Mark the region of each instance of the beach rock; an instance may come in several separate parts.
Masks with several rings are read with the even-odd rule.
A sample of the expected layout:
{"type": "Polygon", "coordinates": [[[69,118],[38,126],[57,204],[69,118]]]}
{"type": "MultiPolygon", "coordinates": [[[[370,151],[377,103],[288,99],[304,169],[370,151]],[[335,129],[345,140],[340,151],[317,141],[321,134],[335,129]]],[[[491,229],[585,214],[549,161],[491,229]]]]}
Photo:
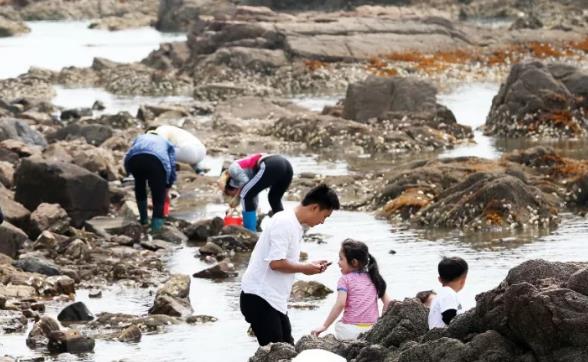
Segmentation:
{"type": "Polygon", "coordinates": [[[67,306],[61,310],[57,317],[60,322],[82,322],[94,320],[94,316],[83,302],[76,302],[67,306]]]}
{"type": "Polygon", "coordinates": [[[13,193],[5,189],[0,189],[0,205],[4,216],[4,220],[8,221],[15,226],[24,230],[27,230],[30,222],[30,218],[31,214],[29,210],[17,201],[14,201],[14,197],[13,193]]]}
{"type": "Polygon", "coordinates": [[[49,337],[49,342],[46,348],[52,353],[67,353],[76,354],[92,352],[95,346],[95,340],[89,337],[83,336],[76,330],[67,330],[63,331],[55,332],[49,337]]]}
{"type": "Polygon", "coordinates": [[[31,330],[27,336],[26,343],[29,348],[34,349],[41,347],[46,347],[49,341],[49,336],[56,332],[60,331],[61,327],[58,322],[54,319],[48,316],[43,316],[40,320],[36,322],[31,330]]]}
{"type": "Polygon", "coordinates": [[[439,227],[455,227],[465,229],[473,229],[508,228],[528,226],[543,227],[557,224],[559,204],[550,197],[537,188],[527,184],[518,178],[509,175],[481,172],[473,174],[462,182],[442,192],[434,203],[427,206],[420,210],[415,220],[423,225],[439,227]]]}
{"type": "Polygon", "coordinates": [[[190,225],[182,230],[186,235],[190,241],[194,241],[199,242],[206,241],[209,236],[215,236],[219,234],[224,225],[223,219],[219,217],[212,218],[214,219],[201,220],[190,225]]]}
{"type": "Polygon", "coordinates": [[[165,225],[158,231],[153,233],[154,237],[171,243],[178,244],[182,244],[188,240],[187,236],[179,230],[179,229],[172,225],[165,225]]]}
{"type": "Polygon", "coordinates": [[[110,114],[103,115],[94,120],[88,120],[88,122],[92,122],[92,124],[102,125],[116,129],[120,129],[125,130],[134,127],[140,126],[141,122],[136,118],[126,111],[122,111],[115,114],[110,115],[110,114]]]}
{"type": "Polygon", "coordinates": [[[9,139],[14,139],[19,140],[28,145],[35,145],[43,147],[47,147],[47,142],[41,133],[33,129],[24,121],[17,119],[3,117],[5,118],[0,118],[0,142],[9,139]]]}
{"type": "Polygon", "coordinates": [[[4,161],[0,161],[0,184],[4,185],[7,188],[11,188],[13,184],[14,175],[14,171],[15,169],[12,163],[4,161]]]}
{"type": "Polygon", "coordinates": [[[254,128],[266,128],[274,124],[276,120],[282,117],[290,117],[300,113],[306,113],[306,110],[291,103],[285,100],[268,98],[268,97],[242,96],[238,97],[232,97],[219,103],[213,115],[213,127],[224,130],[229,129],[242,130],[254,128]]]}
{"type": "Polygon", "coordinates": [[[75,294],[75,281],[71,277],[64,275],[60,275],[56,276],[51,276],[46,278],[45,281],[46,284],[43,291],[43,295],[52,296],[64,294],[67,295],[71,295],[75,294]]]}
{"type": "Polygon", "coordinates": [[[149,310],[149,314],[163,314],[178,317],[186,317],[192,314],[193,312],[189,297],[190,284],[191,282],[190,277],[187,275],[176,274],[171,276],[157,292],[153,306],[149,310]]]}
{"type": "Polygon", "coordinates": [[[27,230],[31,239],[35,239],[44,231],[48,231],[60,234],[65,233],[69,227],[70,219],[67,213],[59,204],[41,203],[32,213],[30,217],[30,228],[27,230]]]}
{"type": "Polygon", "coordinates": [[[12,263],[15,267],[20,269],[26,272],[43,274],[49,276],[61,275],[62,273],[58,266],[52,262],[48,260],[40,258],[30,257],[23,257],[12,263]]]}
{"type": "Polygon", "coordinates": [[[128,342],[137,343],[141,341],[142,335],[141,331],[139,327],[135,325],[131,325],[121,331],[117,338],[119,342],[128,342]]]}
{"type": "Polygon", "coordinates": [[[344,104],[343,117],[347,119],[363,122],[365,122],[371,118],[378,118],[390,111],[412,113],[434,108],[437,104],[436,99],[437,90],[433,85],[425,81],[414,78],[407,78],[397,77],[387,78],[371,76],[363,81],[351,84],[348,86],[344,104]]]}
{"type": "Polygon", "coordinates": [[[5,37],[9,37],[21,34],[30,32],[30,28],[22,21],[16,21],[10,20],[4,17],[0,17],[0,38],[5,37]]]}
{"type": "Polygon", "coordinates": [[[249,360],[249,362],[271,362],[276,361],[289,360],[293,358],[297,355],[295,348],[290,344],[282,342],[278,343],[271,343],[265,346],[259,347],[254,355],[249,360]]]}
{"type": "Polygon", "coordinates": [[[530,16],[525,16],[519,17],[512,23],[509,29],[511,30],[530,29],[539,29],[543,27],[543,23],[536,17],[533,15],[528,15],[530,16]]]}
{"type": "Polygon", "coordinates": [[[214,279],[224,279],[237,276],[237,273],[233,264],[229,262],[223,261],[214,266],[193,274],[193,277],[197,278],[214,279]]]}
{"type": "Polygon", "coordinates": [[[168,32],[183,32],[188,30],[192,22],[196,20],[201,15],[229,14],[233,12],[234,7],[233,2],[225,0],[161,0],[159,6],[157,22],[155,26],[158,30],[168,32]]]}
{"type": "Polygon", "coordinates": [[[139,222],[119,217],[114,218],[106,216],[97,216],[85,221],[85,224],[90,231],[109,239],[113,235],[121,235],[129,237],[136,243],[140,242],[143,231],[143,228],[139,222]]]}
{"type": "Polygon", "coordinates": [[[588,74],[570,66],[553,64],[547,65],[536,61],[525,63],[517,64],[512,67],[508,77],[493,100],[492,105],[485,124],[485,133],[489,135],[500,135],[512,137],[528,137],[537,136],[560,137],[578,137],[586,134],[586,115],[583,110],[587,104],[584,98],[588,93],[588,89],[585,85],[588,80],[588,74]]]}
{"type": "Polygon", "coordinates": [[[301,301],[311,299],[324,299],[329,294],[334,293],[331,289],[320,283],[315,281],[304,281],[298,280],[293,284],[291,293],[289,298],[294,301],[301,301]]]}
{"type": "Polygon", "coordinates": [[[588,269],[584,268],[577,271],[571,275],[566,284],[568,288],[584,295],[588,296],[588,269]]]}
{"type": "Polygon", "coordinates": [[[150,53],[149,56],[141,61],[142,63],[159,70],[170,70],[179,68],[189,59],[189,49],[186,42],[173,42],[171,43],[162,43],[159,48],[150,53]]]}
{"type": "Polygon", "coordinates": [[[225,251],[221,247],[216,244],[212,242],[206,242],[206,244],[199,248],[199,254],[205,256],[210,255],[214,256],[221,255],[225,254],[225,251]]]}
{"type": "Polygon", "coordinates": [[[416,340],[428,331],[428,309],[419,301],[415,299],[405,299],[404,301],[393,303],[386,312],[370,330],[365,335],[365,339],[371,344],[378,344],[387,347],[398,347],[404,343],[416,340]]]}
{"type": "Polygon", "coordinates": [[[66,109],[61,112],[60,116],[60,120],[64,122],[69,123],[74,121],[78,121],[80,119],[84,117],[92,117],[93,113],[91,108],[80,108],[66,109]]]}
{"type": "Polygon", "coordinates": [[[295,348],[298,353],[309,350],[323,350],[328,351],[340,356],[344,357],[350,361],[353,357],[352,355],[354,350],[358,350],[366,346],[366,342],[361,340],[351,341],[339,341],[334,335],[330,334],[323,337],[318,337],[310,335],[306,335],[300,338],[295,344],[295,348]]]}
{"type": "Polygon", "coordinates": [[[223,65],[233,69],[253,71],[261,73],[270,74],[277,68],[287,65],[289,62],[284,51],[280,49],[276,50],[272,49],[261,49],[255,48],[234,46],[236,47],[222,48],[217,50],[202,61],[202,66],[215,65],[223,65]]]}
{"type": "Polygon", "coordinates": [[[15,183],[16,187],[15,200],[19,201],[30,210],[34,210],[42,203],[58,203],[66,210],[71,219],[74,226],[81,226],[84,221],[96,215],[102,215],[107,213],[110,200],[107,181],[78,166],[61,162],[52,162],[37,158],[27,158],[22,161],[15,174],[15,183]]]}
{"type": "Polygon", "coordinates": [[[6,221],[4,221],[0,226],[0,253],[7,255],[14,259],[18,258],[25,241],[28,240],[28,236],[23,231],[6,221]]]}
{"type": "Polygon", "coordinates": [[[573,274],[587,267],[587,263],[554,263],[541,260],[530,260],[512,269],[505,280],[496,288],[476,296],[476,315],[483,330],[493,329],[518,345],[527,347],[539,358],[549,358],[560,350],[566,349],[580,355],[588,342],[588,334],[580,321],[581,317],[588,308],[588,297],[564,286],[573,274]]]}
{"type": "Polygon", "coordinates": [[[85,140],[89,144],[96,146],[98,146],[108,139],[113,136],[114,131],[110,126],[99,124],[85,124],[73,123],[54,132],[47,135],[47,141],[51,143],[63,140],[71,140],[81,138],[85,140]]]}
{"type": "MultiPolygon", "coordinates": [[[[56,95],[55,89],[48,79],[42,79],[28,74],[24,74],[16,78],[0,79],[0,98],[11,101],[19,99],[23,99],[50,102],[52,98],[56,95]]],[[[25,109],[22,105],[18,107],[25,109]]]]}
{"type": "MultiPolygon", "coordinates": [[[[18,333],[22,333],[26,332],[28,323],[27,319],[21,312],[9,311],[0,310],[0,331],[4,334],[18,333]]],[[[0,357],[0,361],[2,361],[2,357],[0,357]]],[[[10,361],[15,361],[14,359],[10,361]]]]}

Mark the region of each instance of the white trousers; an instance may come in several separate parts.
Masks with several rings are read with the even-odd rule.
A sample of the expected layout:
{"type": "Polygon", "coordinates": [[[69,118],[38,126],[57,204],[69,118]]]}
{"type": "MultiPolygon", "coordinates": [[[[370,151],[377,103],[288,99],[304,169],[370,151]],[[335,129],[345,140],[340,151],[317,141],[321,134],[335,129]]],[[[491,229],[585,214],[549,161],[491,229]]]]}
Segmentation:
{"type": "Polygon", "coordinates": [[[338,321],[335,326],[335,337],[340,340],[353,340],[357,339],[360,334],[365,332],[369,330],[374,324],[348,324],[338,321]]]}

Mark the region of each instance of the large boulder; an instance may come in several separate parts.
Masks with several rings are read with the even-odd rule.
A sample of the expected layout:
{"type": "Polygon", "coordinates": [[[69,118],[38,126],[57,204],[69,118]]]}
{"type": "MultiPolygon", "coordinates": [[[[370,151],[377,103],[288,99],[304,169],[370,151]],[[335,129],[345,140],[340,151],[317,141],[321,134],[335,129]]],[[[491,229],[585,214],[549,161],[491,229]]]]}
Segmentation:
{"type": "Polygon", "coordinates": [[[28,124],[21,120],[10,118],[0,118],[0,142],[9,139],[17,139],[29,145],[36,145],[44,147],[47,146],[47,142],[42,134],[31,128],[28,124]]]}
{"type": "Polygon", "coordinates": [[[4,221],[0,226],[0,253],[7,255],[14,259],[15,259],[19,256],[20,252],[23,247],[24,243],[28,238],[27,234],[18,228],[14,226],[8,222],[4,221]]]}
{"type": "Polygon", "coordinates": [[[550,360],[561,350],[567,350],[566,354],[585,355],[585,350],[588,343],[588,331],[585,316],[588,311],[588,296],[565,286],[569,284],[574,285],[572,276],[587,267],[588,263],[569,263],[549,262],[542,260],[530,260],[512,269],[502,283],[496,288],[477,296],[476,314],[482,331],[493,329],[517,344],[531,350],[540,359],[550,360]]]}
{"type": "Polygon", "coordinates": [[[24,159],[16,171],[15,178],[16,191],[15,198],[30,210],[35,210],[40,203],[58,203],[65,209],[72,220],[72,224],[79,227],[86,220],[94,216],[107,214],[110,200],[108,184],[104,179],[78,166],[61,162],[51,162],[37,157],[24,159]]]}
{"type": "Polygon", "coordinates": [[[344,102],[343,118],[364,122],[371,118],[377,118],[390,111],[411,113],[433,108],[436,106],[436,96],[437,90],[433,85],[425,81],[414,78],[405,78],[397,77],[387,78],[371,76],[365,80],[349,85],[344,102]]]}
{"type": "Polygon", "coordinates": [[[545,227],[558,224],[558,202],[538,188],[527,184],[522,180],[514,176],[482,172],[472,174],[462,182],[446,190],[440,194],[435,202],[420,210],[416,218],[418,222],[424,225],[439,227],[456,227],[464,229],[483,229],[502,228],[507,229],[526,226],[545,227]]]}
{"type": "Polygon", "coordinates": [[[98,147],[78,140],[76,141],[62,141],[49,145],[43,154],[44,158],[50,160],[66,162],[75,164],[97,174],[103,178],[110,181],[121,178],[121,168],[115,160],[114,156],[112,151],[103,147],[98,147]]]}
{"type": "Polygon", "coordinates": [[[586,98],[588,94],[588,75],[573,67],[565,65],[546,65],[539,62],[515,64],[511,69],[510,73],[492,102],[492,106],[486,120],[485,129],[485,134],[515,137],[548,136],[553,137],[577,137],[585,135],[588,123],[585,110],[588,105],[586,98]]]}

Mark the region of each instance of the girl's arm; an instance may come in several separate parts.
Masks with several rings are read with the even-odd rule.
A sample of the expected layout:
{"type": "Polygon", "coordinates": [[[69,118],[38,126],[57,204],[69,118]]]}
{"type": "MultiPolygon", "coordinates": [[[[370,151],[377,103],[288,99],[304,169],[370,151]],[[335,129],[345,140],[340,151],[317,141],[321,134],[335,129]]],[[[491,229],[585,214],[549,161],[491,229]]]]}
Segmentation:
{"type": "Polygon", "coordinates": [[[383,306],[381,315],[385,315],[384,314],[388,309],[392,301],[392,300],[388,294],[386,292],[382,298],[383,306]]]}
{"type": "Polygon", "coordinates": [[[346,304],[347,292],[343,291],[338,291],[338,293],[336,301],[323,325],[319,327],[314,329],[311,333],[312,335],[317,336],[321,333],[328,329],[330,325],[334,322],[344,309],[346,304]]]}

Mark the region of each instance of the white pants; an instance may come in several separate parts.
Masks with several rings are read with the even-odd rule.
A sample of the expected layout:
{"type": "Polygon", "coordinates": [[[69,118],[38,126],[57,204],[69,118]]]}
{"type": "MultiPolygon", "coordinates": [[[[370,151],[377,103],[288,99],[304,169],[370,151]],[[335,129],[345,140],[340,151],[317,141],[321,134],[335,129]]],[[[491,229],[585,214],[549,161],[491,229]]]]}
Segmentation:
{"type": "Polygon", "coordinates": [[[369,330],[374,324],[348,324],[338,321],[335,326],[335,337],[340,340],[353,340],[357,339],[360,334],[365,332],[369,330]]]}

